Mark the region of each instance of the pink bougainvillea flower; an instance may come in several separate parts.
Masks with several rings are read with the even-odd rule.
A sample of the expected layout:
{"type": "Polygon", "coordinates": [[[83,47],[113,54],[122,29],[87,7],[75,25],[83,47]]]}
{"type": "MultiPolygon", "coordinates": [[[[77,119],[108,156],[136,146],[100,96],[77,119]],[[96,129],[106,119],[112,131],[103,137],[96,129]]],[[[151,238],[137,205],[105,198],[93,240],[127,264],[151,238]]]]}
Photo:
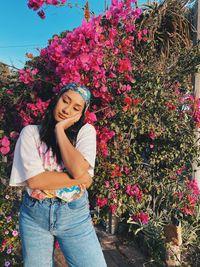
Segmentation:
{"type": "Polygon", "coordinates": [[[32,85],[32,84],[34,80],[34,76],[39,72],[37,71],[39,70],[35,69],[32,70],[28,68],[25,70],[19,70],[19,80],[23,83],[28,85],[32,85]]]}
{"type": "Polygon", "coordinates": [[[196,203],[196,196],[189,196],[191,195],[187,196],[187,200],[188,200],[190,206],[194,206],[196,203]]]}
{"type": "Polygon", "coordinates": [[[133,103],[134,105],[138,105],[142,100],[142,99],[137,98],[139,99],[133,99],[133,103]]]}
{"type": "Polygon", "coordinates": [[[164,104],[167,106],[167,107],[169,111],[173,111],[176,110],[176,106],[171,102],[169,101],[164,104]]]}
{"type": "Polygon", "coordinates": [[[135,18],[139,18],[142,13],[142,9],[138,8],[134,10],[133,9],[132,13],[135,18]]]}
{"type": "Polygon", "coordinates": [[[39,72],[37,68],[36,68],[32,70],[31,69],[31,74],[34,75],[35,75],[39,72]]]}
{"type": "Polygon", "coordinates": [[[181,168],[177,170],[177,175],[181,175],[183,171],[185,168],[185,166],[182,166],[181,168]]]}
{"type": "Polygon", "coordinates": [[[4,136],[1,141],[2,146],[7,147],[10,145],[10,142],[7,136],[4,136]]]}
{"type": "Polygon", "coordinates": [[[114,189],[111,189],[110,195],[111,199],[115,199],[117,196],[116,191],[115,193],[114,189]]]}
{"type": "Polygon", "coordinates": [[[127,96],[124,98],[124,102],[125,106],[123,108],[124,113],[125,112],[129,109],[133,102],[132,98],[131,98],[127,96]]]}
{"type": "Polygon", "coordinates": [[[98,146],[98,148],[101,152],[103,156],[103,157],[107,157],[109,154],[109,152],[108,147],[106,142],[102,141],[98,142],[97,148],[98,146]]]}
{"type": "Polygon", "coordinates": [[[123,166],[123,171],[125,174],[129,174],[130,172],[130,168],[126,167],[128,166],[123,166]]]}
{"type": "Polygon", "coordinates": [[[139,213],[138,217],[142,224],[148,224],[149,218],[148,214],[144,212],[140,212],[140,215],[139,213]]]}
{"type": "Polygon", "coordinates": [[[96,201],[97,206],[101,207],[105,206],[108,202],[108,199],[106,198],[97,198],[96,201]]]}
{"type": "Polygon", "coordinates": [[[13,89],[8,89],[5,91],[8,95],[12,95],[13,93],[13,89]]]}
{"type": "Polygon", "coordinates": [[[176,197],[177,195],[180,202],[183,198],[184,196],[184,193],[182,192],[175,192],[174,194],[176,197]]]}
{"type": "Polygon", "coordinates": [[[155,132],[151,131],[148,135],[151,140],[155,140],[156,136],[155,132]]]}
{"type": "Polygon", "coordinates": [[[135,197],[136,199],[140,201],[142,198],[142,192],[136,184],[131,186],[132,185],[128,184],[127,183],[126,192],[129,196],[135,197]]]}
{"type": "Polygon", "coordinates": [[[105,187],[108,188],[110,187],[110,185],[109,181],[105,181],[105,187]]]}
{"type": "Polygon", "coordinates": [[[86,111],[85,116],[85,121],[92,124],[96,121],[97,121],[97,118],[95,113],[93,112],[86,111]]]}
{"type": "Polygon", "coordinates": [[[119,59],[118,64],[119,64],[118,69],[119,72],[126,72],[130,71],[131,73],[132,69],[131,63],[129,59],[130,58],[125,58],[127,59],[119,59]]]}
{"type": "Polygon", "coordinates": [[[181,211],[187,215],[193,215],[194,213],[194,207],[190,207],[186,205],[182,208],[181,207],[181,211]]]}
{"type": "Polygon", "coordinates": [[[42,10],[41,10],[37,12],[38,16],[42,19],[45,19],[46,17],[45,12],[42,10]]]}
{"type": "Polygon", "coordinates": [[[34,10],[35,11],[39,9],[45,2],[45,0],[28,0],[28,6],[29,8],[34,10]]]}
{"type": "Polygon", "coordinates": [[[119,183],[117,182],[116,181],[114,185],[116,190],[118,190],[120,187],[119,183]]]}
{"type": "MultiPolygon", "coordinates": [[[[181,83],[180,82],[176,82],[175,84],[175,88],[178,89],[181,87],[181,83]]],[[[180,91],[179,90],[179,92],[180,92],[180,91]]]]}
{"type": "Polygon", "coordinates": [[[1,246],[0,251],[3,252],[4,251],[8,241],[7,239],[4,239],[1,244],[1,246]]]}
{"type": "Polygon", "coordinates": [[[32,111],[32,113],[36,118],[39,114],[42,115],[43,115],[46,109],[49,104],[49,100],[45,102],[44,102],[39,98],[35,99],[38,101],[35,103],[28,103],[27,105],[27,109],[32,111]]]}
{"type": "Polygon", "coordinates": [[[114,177],[120,177],[121,175],[121,169],[119,165],[118,164],[114,164],[114,169],[111,173],[111,176],[114,177]]]}
{"type": "Polygon", "coordinates": [[[10,150],[10,147],[8,146],[6,147],[2,147],[0,148],[0,152],[4,155],[8,154],[10,150]]]}
{"type": "Polygon", "coordinates": [[[14,131],[10,132],[10,136],[9,134],[10,138],[11,138],[15,140],[18,138],[19,134],[18,132],[14,131]]]}
{"type": "Polygon", "coordinates": [[[107,142],[108,140],[112,139],[112,138],[115,134],[116,133],[112,130],[110,130],[106,127],[104,127],[101,129],[101,133],[99,137],[101,141],[107,142]]]}
{"type": "Polygon", "coordinates": [[[36,11],[41,8],[44,4],[49,5],[62,5],[67,1],[65,0],[28,0],[28,6],[29,8],[34,10],[35,11],[36,11]]]}
{"type": "Polygon", "coordinates": [[[1,146],[0,148],[0,152],[4,155],[8,154],[8,153],[10,150],[10,142],[7,136],[4,136],[1,141],[2,148],[1,146]]]}
{"type": "Polygon", "coordinates": [[[145,36],[147,35],[148,31],[147,29],[144,29],[140,31],[137,33],[137,36],[139,41],[143,40],[146,41],[146,37],[145,36]]]}
{"type": "Polygon", "coordinates": [[[19,113],[20,117],[21,117],[23,126],[26,126],[32,123],[33,123],[33,119],[30,117],[31,116],[24,111],[22,109],[19,113]]]}
{"type": "Polygon", "coordinates": [[[141,212],[133,215],[131,217],[133,221],[139,221],[143,224],[148,224],[149,220],[149,218],[148,214],[142,211],[141,212]]]}
{"type": "Polygon", "coordinates": [[[199,190],[196,180],[192,179],[193,180],[189,181],[188,180],[187,187],[192,191],[193,195],[198,196],[199,194],[199,190]]]}
{"type": "Polygon", "coordinates": [[[114,205],[110,205],[109,208],[112,214],[114,214],[116,212],[117,208],[117,206],[113,204],[114,205]]]}
{"type": "Polygon", "coordinates": [[[101,152],[104,157],[107,157],[109,154],[107,143],[108,141],[112,139],[112,138],[115,134],[116,133],[112,130],[110,130],[106,127],[103,127],[101,130],[101,134],[99,130],[97,132],[97,140],[98,138],[97,143],[98,145],[97,146],[98,148],[101,152]]]}

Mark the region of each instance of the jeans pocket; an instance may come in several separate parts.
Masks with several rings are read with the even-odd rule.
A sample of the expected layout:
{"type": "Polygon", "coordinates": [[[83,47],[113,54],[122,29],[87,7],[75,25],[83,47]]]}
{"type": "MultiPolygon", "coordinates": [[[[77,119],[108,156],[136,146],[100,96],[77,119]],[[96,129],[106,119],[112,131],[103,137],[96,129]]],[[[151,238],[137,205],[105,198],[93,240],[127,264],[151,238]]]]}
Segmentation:
{"type": "Polygon", "coordinates": [[[28,208],[32,208],[36,205],[38,201],[35,199],[31,198],[27,196],[24,196],[24,198],[22,204],[24,206],[28,208]]]}
{"type": "Polygon", "coordinates": [[[85,194],[79,198],[72,201],[68,202],[68,207],[71,209],[82,209],[90,205],[89,204],[88,198],[86,194],[85,194]]]}

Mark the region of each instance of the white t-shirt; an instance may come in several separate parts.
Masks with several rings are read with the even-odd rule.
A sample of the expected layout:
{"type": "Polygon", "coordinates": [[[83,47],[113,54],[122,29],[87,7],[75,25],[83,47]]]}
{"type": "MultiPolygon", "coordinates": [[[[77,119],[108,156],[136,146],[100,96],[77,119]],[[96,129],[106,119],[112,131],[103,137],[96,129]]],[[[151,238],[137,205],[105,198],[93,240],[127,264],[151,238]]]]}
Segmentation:
{"type": "MultiPolygon", "coordinates": [[[[32,189],[27,186],[26,181],[30,178],[45,171],[62,171],[64,164],[58,164],[53,156],[52,150],[50,150],[46,153],[43,152],[46,151],[46,144],[40,142],[39,130],[37,125],[28,125],[23,128],[18,139],[15,147],[13,164],[9,184],[11,186],[25,186],[28,193],[31,195],[32,189]]],[[[96,131],[93,125],[87,123],[78,131],[77,139],[75,147],[84,157],[90,165],[88,171],[92,178],[94,176],[94,172],[96,153],[96,131]]]]}

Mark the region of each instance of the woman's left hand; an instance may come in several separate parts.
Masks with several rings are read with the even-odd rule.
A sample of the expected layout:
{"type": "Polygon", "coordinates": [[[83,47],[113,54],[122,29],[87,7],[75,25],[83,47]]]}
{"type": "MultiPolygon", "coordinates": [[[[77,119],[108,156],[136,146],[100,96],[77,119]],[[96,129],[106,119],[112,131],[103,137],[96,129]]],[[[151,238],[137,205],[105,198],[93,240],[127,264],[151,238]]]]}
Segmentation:
{"type": "Polygon", "coordinates": [[[82,114],[76,114],[76,115],[69,118],[65,119],[61,121],[56,124],[56,128],[60,127],[64,129],[64,130],[70,127],[77,122],[78,122],[81,117],[82,114]]]}

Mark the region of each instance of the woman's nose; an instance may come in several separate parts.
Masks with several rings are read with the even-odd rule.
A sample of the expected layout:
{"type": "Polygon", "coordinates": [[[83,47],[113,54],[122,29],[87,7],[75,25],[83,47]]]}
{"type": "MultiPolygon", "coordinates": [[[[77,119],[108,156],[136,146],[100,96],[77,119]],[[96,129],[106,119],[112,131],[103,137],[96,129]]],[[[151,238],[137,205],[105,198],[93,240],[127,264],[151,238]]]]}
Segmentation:
{"type": "Polygon", "coordinates": [[[68,107],[64,107],[62,110],[62,112],[66,115],[70,115],[70,108],[68,107]]]}

